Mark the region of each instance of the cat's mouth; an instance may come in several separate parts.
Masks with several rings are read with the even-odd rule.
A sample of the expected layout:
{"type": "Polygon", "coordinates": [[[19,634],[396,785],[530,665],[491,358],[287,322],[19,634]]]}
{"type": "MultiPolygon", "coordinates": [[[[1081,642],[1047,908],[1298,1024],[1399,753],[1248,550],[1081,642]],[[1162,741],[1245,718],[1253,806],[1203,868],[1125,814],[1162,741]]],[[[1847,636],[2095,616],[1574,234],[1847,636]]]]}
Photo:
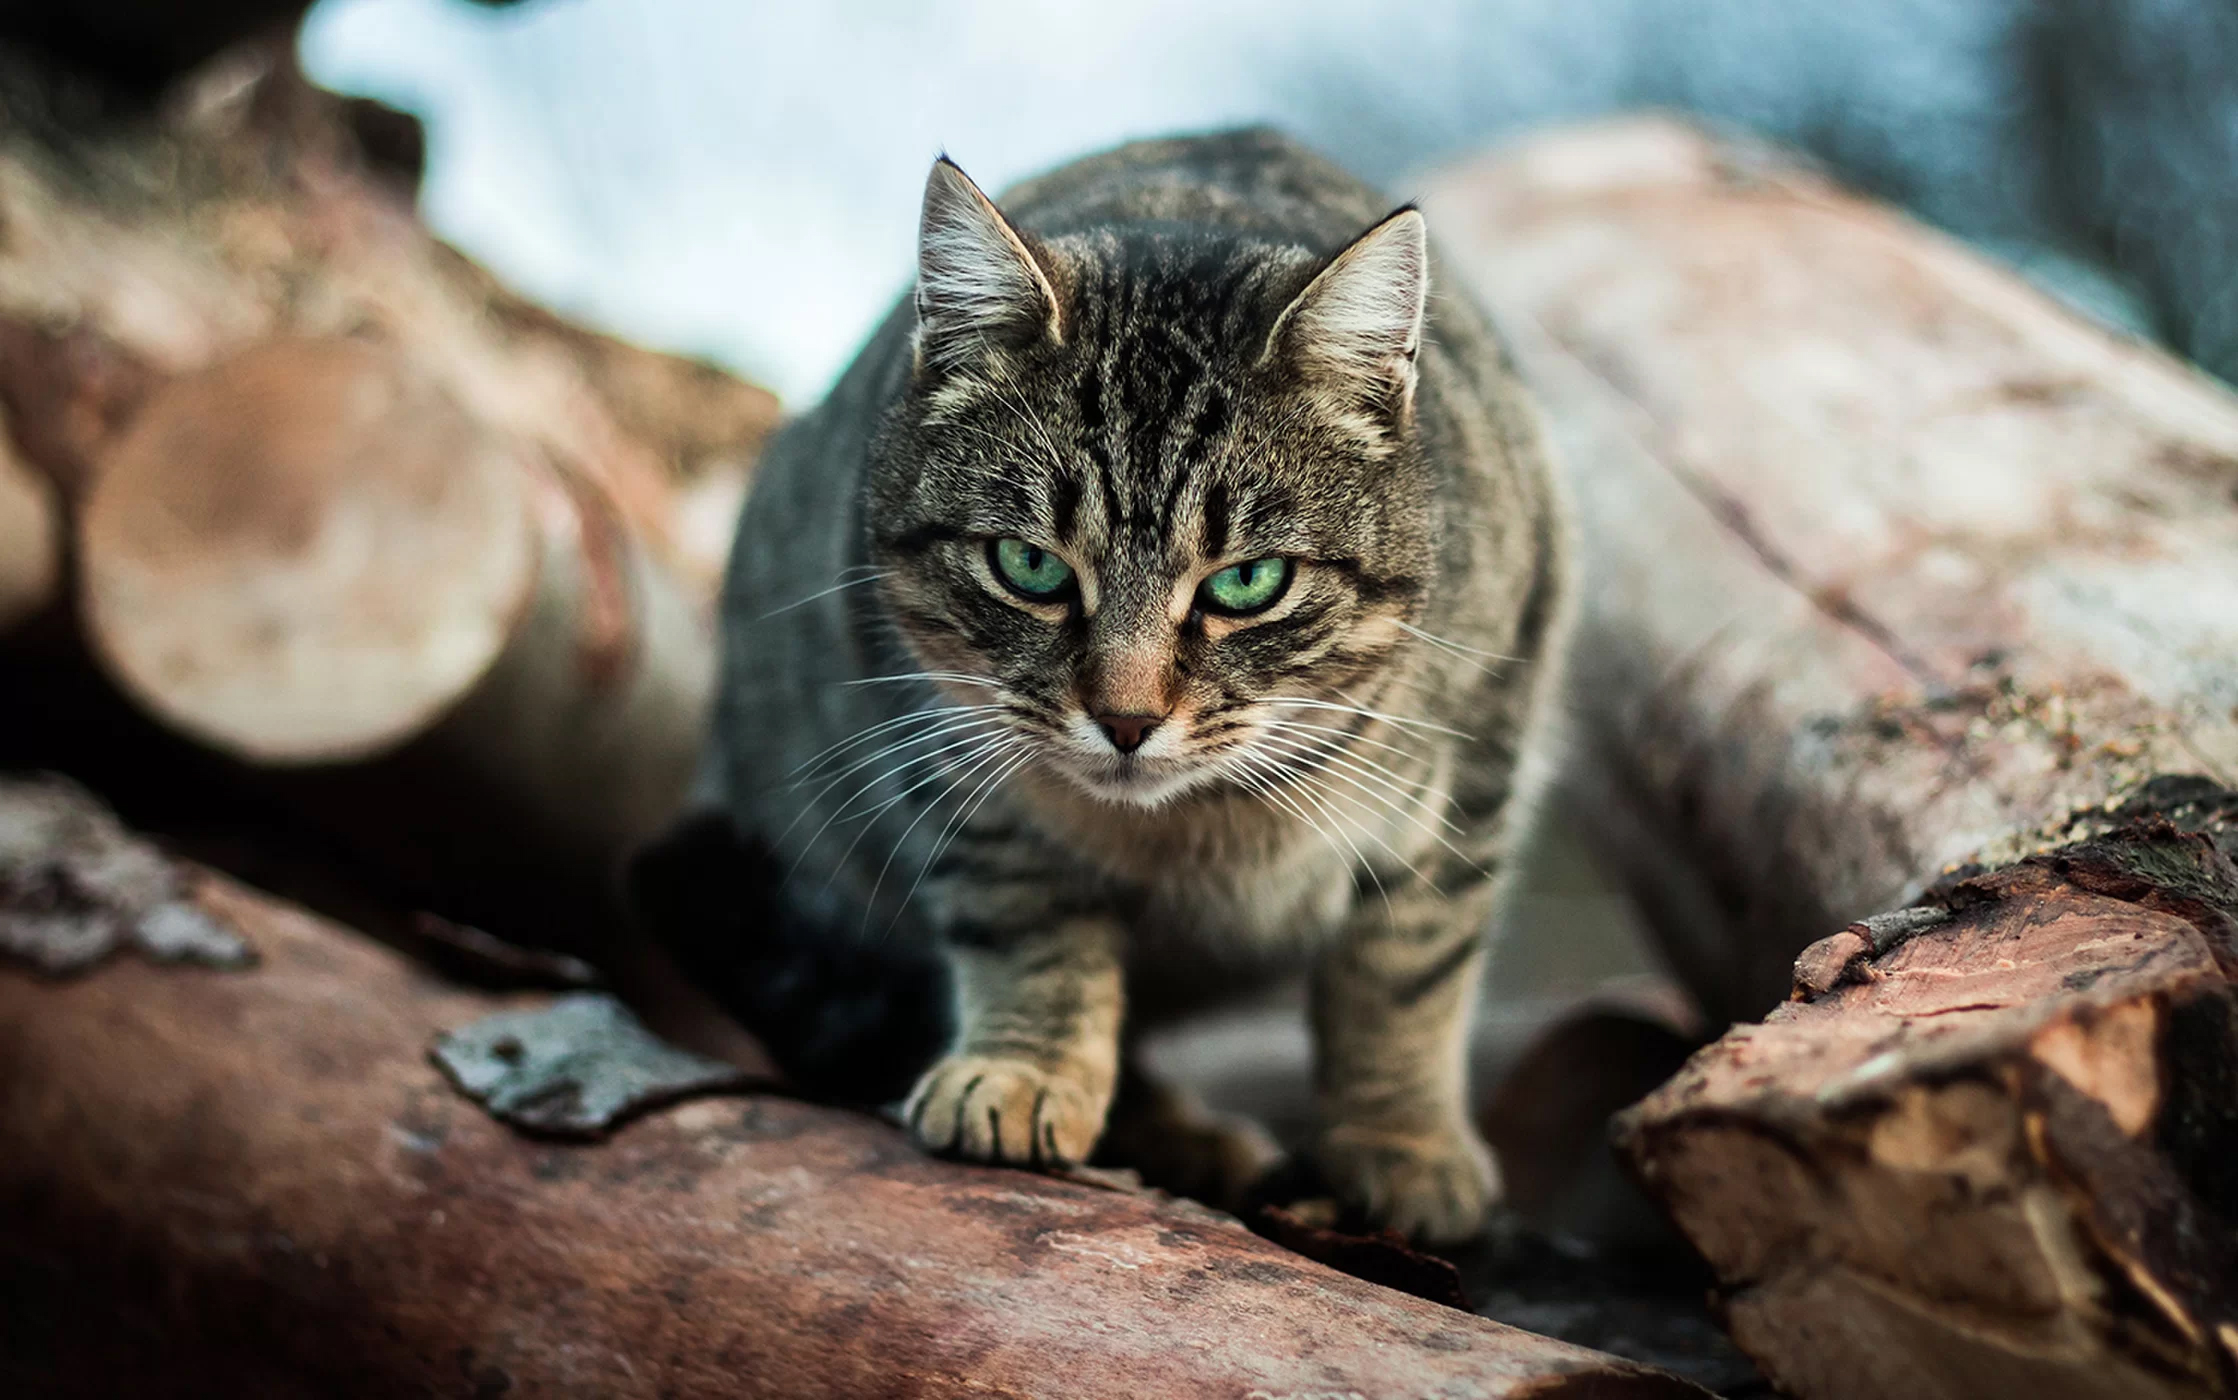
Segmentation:
{"type": "Polygon", "coordinates": [[[1157,736],[1130,752],[1117,752],[1093,726],[1084,722],[1079,731],[1065,737],[1050,757],[1051,763],[1068,781],[1091,796],[1115,804],[1139,807],[1156,807],[1208,780],[1209,769],[1179,749],[1179,735],[1157,736]]]}

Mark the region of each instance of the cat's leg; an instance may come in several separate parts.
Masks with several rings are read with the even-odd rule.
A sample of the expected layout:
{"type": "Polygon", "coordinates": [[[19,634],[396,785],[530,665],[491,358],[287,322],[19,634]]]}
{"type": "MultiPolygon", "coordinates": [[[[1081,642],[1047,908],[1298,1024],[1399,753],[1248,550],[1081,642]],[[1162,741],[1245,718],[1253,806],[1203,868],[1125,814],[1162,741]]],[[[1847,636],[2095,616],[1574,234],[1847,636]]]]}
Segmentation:
{"type": "Polygon", "coordinates": [[[1312,983],[1312,1017],[1316,1043],[1315,1094],[1320,1125],[1313,1158],[1332,1188],[1376,1222],[1430,1242],[1455,1242],[1478,1233],[1501,1192],[1495,1161],[1471,1121],[1467,1092],[1467,1041],[1485,953],[1484,925],[1491,907],[1489,884],[1454,897],[1419,881],[1361,903],[1342,939],[1319,960],[1312,983]]]}
{"type": "Polygon", "coordinates": [[[957,1004],[957,1034],[952,1050],[921,1078],[903,1109],[911,1131],[924,1147],[977,1160],[1037,1165],[1085,1162],[1103,1131],[1117,1076],[1123,997],[1118,924],[1104,918],[1071,918],[1044,931],[1003,935],[975,928],[953,936],[948,944],[957,1004]]]}
{"type": "Polygon", "coordinates": [[[1137,1170],[1147,1184],[1230,1210],[1241,1208],[1251,1189],[1282,1156],[1279,1148],[1263,1128],[1247,1118],[1215,1112],[1187,1091],[1151,1076],[1130,1058],[1124,1064],[1099,1157],[1137,1170]]]}

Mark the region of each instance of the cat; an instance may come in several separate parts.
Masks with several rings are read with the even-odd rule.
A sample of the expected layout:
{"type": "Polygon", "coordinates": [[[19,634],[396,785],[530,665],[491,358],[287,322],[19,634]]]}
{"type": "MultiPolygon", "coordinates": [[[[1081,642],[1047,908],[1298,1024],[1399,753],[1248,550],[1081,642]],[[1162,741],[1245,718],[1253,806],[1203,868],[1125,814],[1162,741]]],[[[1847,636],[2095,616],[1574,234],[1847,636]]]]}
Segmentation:
{"type": "Polygon", "coordinates": [[[782,867],[782,900],[869,950],[898,941],[939,951],[954,1001],[948,1045],[909,1093],[902,1114],[924,1148],[968,1159],[1050,1167],[1117,1151],[1155,1181],[1229,1200],[1271,1161],[1265,1137],[1149,1079],[1127,1048],[1140,1030],[1301,971],[1309,975],[1319,1129],[1309,1159],[1325,1184],[1369,1221],[1440,1243],[1478,1232],[1499,1195],[1497,1166],[1470,1121],[1463,1050],[1496,896],[1539,784],[1567,606],[1566,523],[1531,404],[1481,311],[1436,271],[1423,220],[1280,134],[1259,130],[1133,143],[1025,182],[996,204],[943,156],[924,188],[917,280],[821,406],[786,427],[759,467],[725,583],[724,659],[710,752],[732,823],[782,867]]]}

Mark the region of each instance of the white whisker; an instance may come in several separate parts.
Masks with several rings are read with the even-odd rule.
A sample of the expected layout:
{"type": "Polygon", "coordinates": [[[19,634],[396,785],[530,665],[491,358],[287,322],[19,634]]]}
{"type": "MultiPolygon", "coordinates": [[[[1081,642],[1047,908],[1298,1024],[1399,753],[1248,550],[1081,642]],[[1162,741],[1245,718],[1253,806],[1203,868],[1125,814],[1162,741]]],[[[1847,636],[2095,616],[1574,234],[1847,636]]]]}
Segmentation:
{"type": "Polygon", "coordinates": [[[945,789],[939,798],[925,804],[898,836],[880,869],[864,906],[862,929],[867,932],[870,917],[885,876],[902,847],[918,825],[959,787],[991,762],[998,762],[1021,740],[1003,738],[991,742],[982,755],[976,753],[971,767],[945,789]]]}
{"type": "Polygon", "coordinates": [[[1001,683],[992,678],[951,671],[922,671],[848,680],[835,683],[848,687],[917,681],[970,684],[999,689],[1001,683]]]}
{"type": "Polygon", "coordinates": [[[954,705],[925,710],[913,710],[868,727],[826,748],[802,763],[785,775],[787,779],[802,781],[813,775],[811,771],[828,759],[836,759],[839,754],[880,734],[916,721],[965,712],[994,712],[1004,708],[999,705],[954,705]]]}
{"type": "MultiPolygon", "coordinates": [[[[1031,747],[998,767],[961,805],[957,814],[943,831],[920,869],[918,876],[902,899],[902,909],[906,909],[930,871],[973,815],[1011,775],[1033,758],[1031,747]]],[[[890,933],[901,912],[897,910],[895,921],[890,921],[886,931],[890,933]]]]}
{"type": "Polygon", "coordinates": [[[757,623],[796,609],[839,592],[877,581],[888,576],[887,571],[873,571],[864,577],[841,582],[765,612],[755,619],[757,623]]]}
{"type": "Polygon", "coordinates": [[[1268,697],[1262,703],[1287,705],[1352,714],[1411,729],[1415,729],[1473,741],[1475,736],[1463,731],[1426,721],[1418,720],[1360,706],[1302,697],[1268,697]]]}
{"type": "Polygon", "coordinates": [[[1492,662],[1509,663],[1521,662],[1523,658],[1481,650],[1428,632],[1404,621],[1393,619],[1401,629],[1420,639],[1457,655],[1481,659],[1492,662]]]}

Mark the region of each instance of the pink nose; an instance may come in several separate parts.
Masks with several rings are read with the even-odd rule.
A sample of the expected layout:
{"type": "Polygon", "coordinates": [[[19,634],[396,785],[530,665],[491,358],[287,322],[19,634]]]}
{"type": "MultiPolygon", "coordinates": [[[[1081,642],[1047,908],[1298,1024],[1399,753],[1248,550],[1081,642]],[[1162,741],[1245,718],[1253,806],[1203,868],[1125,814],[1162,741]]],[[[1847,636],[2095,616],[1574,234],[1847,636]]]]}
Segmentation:
{"type": "Polygon", "coordinates": [[[1122,753],[1133,753],[1160,722],[1161,716],[1146,714],[1099,713],[1096,717],[1098,723],[1114,747],[1122,753]]]}

